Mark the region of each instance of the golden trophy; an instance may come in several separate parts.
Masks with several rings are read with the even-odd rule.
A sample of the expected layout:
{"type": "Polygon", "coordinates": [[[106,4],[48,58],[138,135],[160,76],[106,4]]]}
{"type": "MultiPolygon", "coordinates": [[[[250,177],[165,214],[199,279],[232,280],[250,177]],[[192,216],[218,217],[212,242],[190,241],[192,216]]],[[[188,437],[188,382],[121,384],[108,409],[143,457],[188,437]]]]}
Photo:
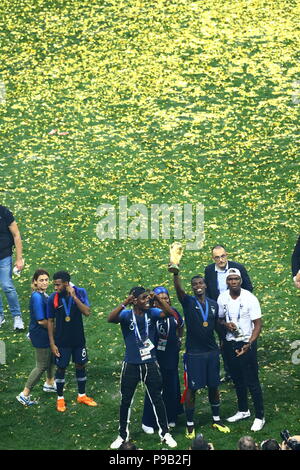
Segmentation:
{"type": "Polygon", "coordinates": [[[179,269],[179,264],[183,254],[183,247],[181,243],[179,242],[174,242],[170,247],[170,261],[169,268],[174,268],[179,269]]]}

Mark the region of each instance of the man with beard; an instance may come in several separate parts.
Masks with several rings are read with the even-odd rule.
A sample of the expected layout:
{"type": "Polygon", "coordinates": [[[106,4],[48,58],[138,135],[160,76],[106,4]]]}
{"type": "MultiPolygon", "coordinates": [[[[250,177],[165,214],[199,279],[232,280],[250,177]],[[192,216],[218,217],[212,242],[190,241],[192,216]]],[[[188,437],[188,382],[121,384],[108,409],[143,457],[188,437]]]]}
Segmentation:
{"type": "Polygon", "coordinates": [[[186,437],[189,439],[195,439],[195,427],[194,423],[195,401],[196,391],[207,386],[209,402],[211,406],[213,421],[212,425],[214,429],[227,433],[231,430],[221,422],[219,414],[220,406],[220,400],[218,388],[220,381],[220,374],[219,349],[216,343],[214,335],[214,331],[218,329],[218,306],[216,302],[210,299],[205,297],[206,285],[203,277],[199,275],[195,276],[191,279],[191,285],[194,295],[192,296],[187,294],[182,287],[178,267],[170,266],[168,270],[174,274],[174,284],[178,299],[182,305],[184,313],[186,329],[186,343],[185,366],[186,374],[187,378],[186,383],[186,388],[182,400],[185,404],[185,410],[187,423],[186,428],[186,437]]]}
{"type": "Polygon", "coordinates": [[[258,299],[251,293],[241,287],[242,283],[242,279],[240,271],[235,268],[230,268],[227,273],[226,281],[228,286],[228,290],[222,292],[218,298],[219,313],[220,323],[225,326],[227,332],[224,344],[224,350],[228,363],[231,376],[235,386],[238,402],[238,412],[226,421],[233,422],[248,418],[250,414],[248,407],[248,389],[249,389],[253,402],[255,410],[255,419],[251,428],[252,431],[260,431],[265,424],[264,411],[262,392],[258,375],[257,348],[257,339],[260,334],[262,325],[261,318],[261,311],[258,299]]]}
{"type": "Polygon", "coordinates": [[[75,371],[78,387],[78,393],[77,402],[85,404],[89,406],[97,406],[97,403],[85,394],[86,380],[86,376],[85,365],[88,361],[82,316],[90,316],[90,307],[86,291],[85,289],[70,285],[70,274],[64,270],[53,274],[54,287],[56,292],[50,295],[47,304],[48,332],[51,350],[55,357],[57,368],[55,378],[57,389],[57,411],[62,412],[66,411],[66,405],[63,394],[65,379],[65,372],[70,362],[71,356],[75,365],[75,371]],[[55,320],[55,336],[54,333],[54,318],[55,320]]]}

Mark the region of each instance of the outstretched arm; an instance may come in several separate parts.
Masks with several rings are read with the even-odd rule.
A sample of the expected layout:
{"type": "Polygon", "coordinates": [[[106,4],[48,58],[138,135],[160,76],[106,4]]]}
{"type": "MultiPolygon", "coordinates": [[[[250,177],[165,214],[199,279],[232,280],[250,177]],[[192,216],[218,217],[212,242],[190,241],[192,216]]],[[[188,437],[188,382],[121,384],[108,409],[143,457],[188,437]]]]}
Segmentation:
{"type": "Polygon", "coordinates": [[[178,299],[181,302],[183,300],[186,295],[186,293],[182,287],[181,285],[181,281],[179,275],[179,269],[175,267],[172,267],[169,265],[168,271],[172,273],[173,273],[174,277],[173,276],[174,283],[174,287],[175,287],[178,299]]]}

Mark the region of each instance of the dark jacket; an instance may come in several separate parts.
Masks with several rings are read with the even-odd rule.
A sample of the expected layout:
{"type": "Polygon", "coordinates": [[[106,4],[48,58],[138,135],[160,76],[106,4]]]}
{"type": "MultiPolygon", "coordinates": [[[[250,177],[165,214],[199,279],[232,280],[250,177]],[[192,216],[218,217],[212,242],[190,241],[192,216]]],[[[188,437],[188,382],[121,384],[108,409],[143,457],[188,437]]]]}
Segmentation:
{"type": "MultiPolygon", "coordinates": [[[[205,268],[205,282],[207,287],[206,292],[206,296],[216,301],[220,293],[218,288],[217,277],[217,273],[215,269],[215,263],[212,263],[205,268]]],[[[241,287],[251,292],[253,291],[253,287],[249,276],[245,268],[242,264],[232,261],[228,261],[228,268],[235,268],[239,269],[242,277],[242,283],[241,287]]]]}
{"type": "Polygon", "coordinates": [[[298,240],[294,248],[294,250],[291,259],[292,276],[294,277],[298,272],[300,269],[300,235],[298,239],[298,240]]]}

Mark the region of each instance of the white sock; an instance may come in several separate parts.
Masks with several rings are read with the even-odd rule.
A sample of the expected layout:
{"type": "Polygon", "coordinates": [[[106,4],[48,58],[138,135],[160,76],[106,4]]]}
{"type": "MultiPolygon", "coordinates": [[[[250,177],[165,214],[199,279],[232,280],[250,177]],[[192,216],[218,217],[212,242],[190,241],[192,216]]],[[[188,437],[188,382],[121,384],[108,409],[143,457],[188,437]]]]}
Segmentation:
{"type": "Polygon", "coordinates": [[[218,421],[220,421],[220,417],[218,416],[213,416],[213,420],[217,422],[218,421]]]}
{"type": "Polygon", "coordinates": [[[78,392],[78,396],[81,397],[85,396],[87,394],[83,393],[85,394],[79,394],[78,392]]]}
{"type": "Polygon", "coordinates": [[[64,399],[64,396],[58,396],[57,399],[64,399]]]}
{"type": "Polygon", "coordinates": [[[189,427],[194,426],[194,422],[187,422],[187,426],[189,427]]]}

